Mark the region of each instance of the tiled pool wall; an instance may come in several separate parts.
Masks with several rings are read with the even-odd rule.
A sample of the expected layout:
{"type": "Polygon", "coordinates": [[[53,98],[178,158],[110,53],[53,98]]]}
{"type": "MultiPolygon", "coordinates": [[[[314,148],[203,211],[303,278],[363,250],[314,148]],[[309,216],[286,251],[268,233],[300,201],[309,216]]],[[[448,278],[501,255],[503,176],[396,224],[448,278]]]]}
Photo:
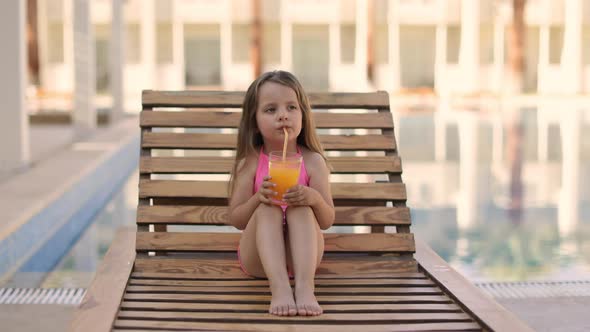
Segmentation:
{"type": "Polygon", "coordinates": [[[58,263],[61,258],[69,249],[92,220],[129,176],[136,169],[139,158],[139,133],[121,144],[115,151],[107,152],[107,156],[101,156],[102,162],[94,169],[72,186],[62,195],[31,218],[17,230],[0,242],[0,283],[18,270],[49,270],[58,263]]]}

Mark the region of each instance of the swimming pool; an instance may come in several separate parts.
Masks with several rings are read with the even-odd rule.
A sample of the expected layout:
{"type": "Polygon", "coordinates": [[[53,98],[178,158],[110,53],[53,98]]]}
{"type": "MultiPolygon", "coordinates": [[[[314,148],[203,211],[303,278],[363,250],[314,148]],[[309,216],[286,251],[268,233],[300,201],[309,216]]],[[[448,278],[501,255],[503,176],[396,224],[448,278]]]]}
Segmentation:
{"type": "MultiPolygon", "coordinates": [[[[404,168],[403,179],[407,186],[408,204],[412,211],[412,229],[416,236],[427,242],[436,252],[473,282],[529,281],[534,280],[590,280],[590,160],[590,116],[587,111],[581,118],[578,136],[579,151],[573,167],[567,151],[563,151],[561,142],[572,144],[572,137],[558,125],[550,124],[542,134],[538,123],[539,113],[535,108],[523,112],[523,208],[520,218],[511,217],[507,211],[510,199],[507,166],[497,143],[505,144],[502,130],[498,136],[498,120],[489,114],[458,114],[442,120],[436,113],[396,114],[398,140],[404,168]],[[577,183],[573,188],[568,179],[574,176],[577,183]]],[[[122,185],[88,227],[55,266],[44,270],[36,270],[30,267],[21,269],[1,287],[83,288],[88,286],[118,227],[134,225],[137,202],[137,169],[122,185]]]]}

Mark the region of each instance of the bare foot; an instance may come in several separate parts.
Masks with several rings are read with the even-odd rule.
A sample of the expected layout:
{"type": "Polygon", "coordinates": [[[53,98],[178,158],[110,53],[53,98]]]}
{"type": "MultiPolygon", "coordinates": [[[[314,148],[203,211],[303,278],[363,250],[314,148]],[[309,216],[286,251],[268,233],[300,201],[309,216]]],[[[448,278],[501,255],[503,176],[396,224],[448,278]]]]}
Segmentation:
{"type": "Polygon", "coordinates": [[[276,290],[271,292],[272,296],[271,303],[269,309],[269,313],[274,315],[281,316],[294,316],[297,314],[297,310],[293,296],[293,294],[290,285],[284,289],[276,290]]]}
{"type": "Polygon", "coordinates": [[[322,315],[323,311],[316,299],[313,287],[307,286],[296,287],[295,293],[295,297],[298,315],[305,316],[315,316],[322,315]]]}

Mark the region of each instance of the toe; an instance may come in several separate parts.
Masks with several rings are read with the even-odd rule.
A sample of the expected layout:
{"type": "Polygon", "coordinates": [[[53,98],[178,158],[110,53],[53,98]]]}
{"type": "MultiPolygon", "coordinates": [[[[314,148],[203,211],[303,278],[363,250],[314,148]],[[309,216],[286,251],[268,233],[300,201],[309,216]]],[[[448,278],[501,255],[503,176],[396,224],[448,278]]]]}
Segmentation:
{"type": "Polygon", "coordinates": [[[308,314],[307,313],[304,306],[302,305],[298,305],[297,307],[298,315],[304,316],[308,314]]]}

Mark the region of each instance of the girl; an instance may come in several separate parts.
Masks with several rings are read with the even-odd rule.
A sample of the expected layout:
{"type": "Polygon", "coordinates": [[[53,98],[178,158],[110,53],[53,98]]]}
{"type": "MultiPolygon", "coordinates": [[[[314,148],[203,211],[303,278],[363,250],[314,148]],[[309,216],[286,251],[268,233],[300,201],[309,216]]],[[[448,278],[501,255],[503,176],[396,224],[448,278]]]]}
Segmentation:
{"type": "Polygon", "coordinates": [[[323,312],[314,295],[314,275],[323,255],[324,245],[322,230],[328,229],[334,222],[334,207],[329,185],[329,170],[315,128],[308,99],[301,85],[293,75],[283,70],[264,73],[252,83],[246,93],[243,105],[243,112],[239,128],[236,158],[230,182],[229,218],[232,225],[243,231],[238,250],[238,259],[243,271],[251,276],[268,278],[272,296],[269,313],[282,316],[305,315],[319,315],[323,312]],[[271,199],[274,194],[272,178],[268,176],[268,153],[283,150],[284,128],[288,135],[287,151],[301,154],[303,158],[298,185],[290,188],[284,196],[285,206],[274,205],[271,199]],[[289,281],[292,272],[295,280],[295,289],[293,293],[289,281]]]}

